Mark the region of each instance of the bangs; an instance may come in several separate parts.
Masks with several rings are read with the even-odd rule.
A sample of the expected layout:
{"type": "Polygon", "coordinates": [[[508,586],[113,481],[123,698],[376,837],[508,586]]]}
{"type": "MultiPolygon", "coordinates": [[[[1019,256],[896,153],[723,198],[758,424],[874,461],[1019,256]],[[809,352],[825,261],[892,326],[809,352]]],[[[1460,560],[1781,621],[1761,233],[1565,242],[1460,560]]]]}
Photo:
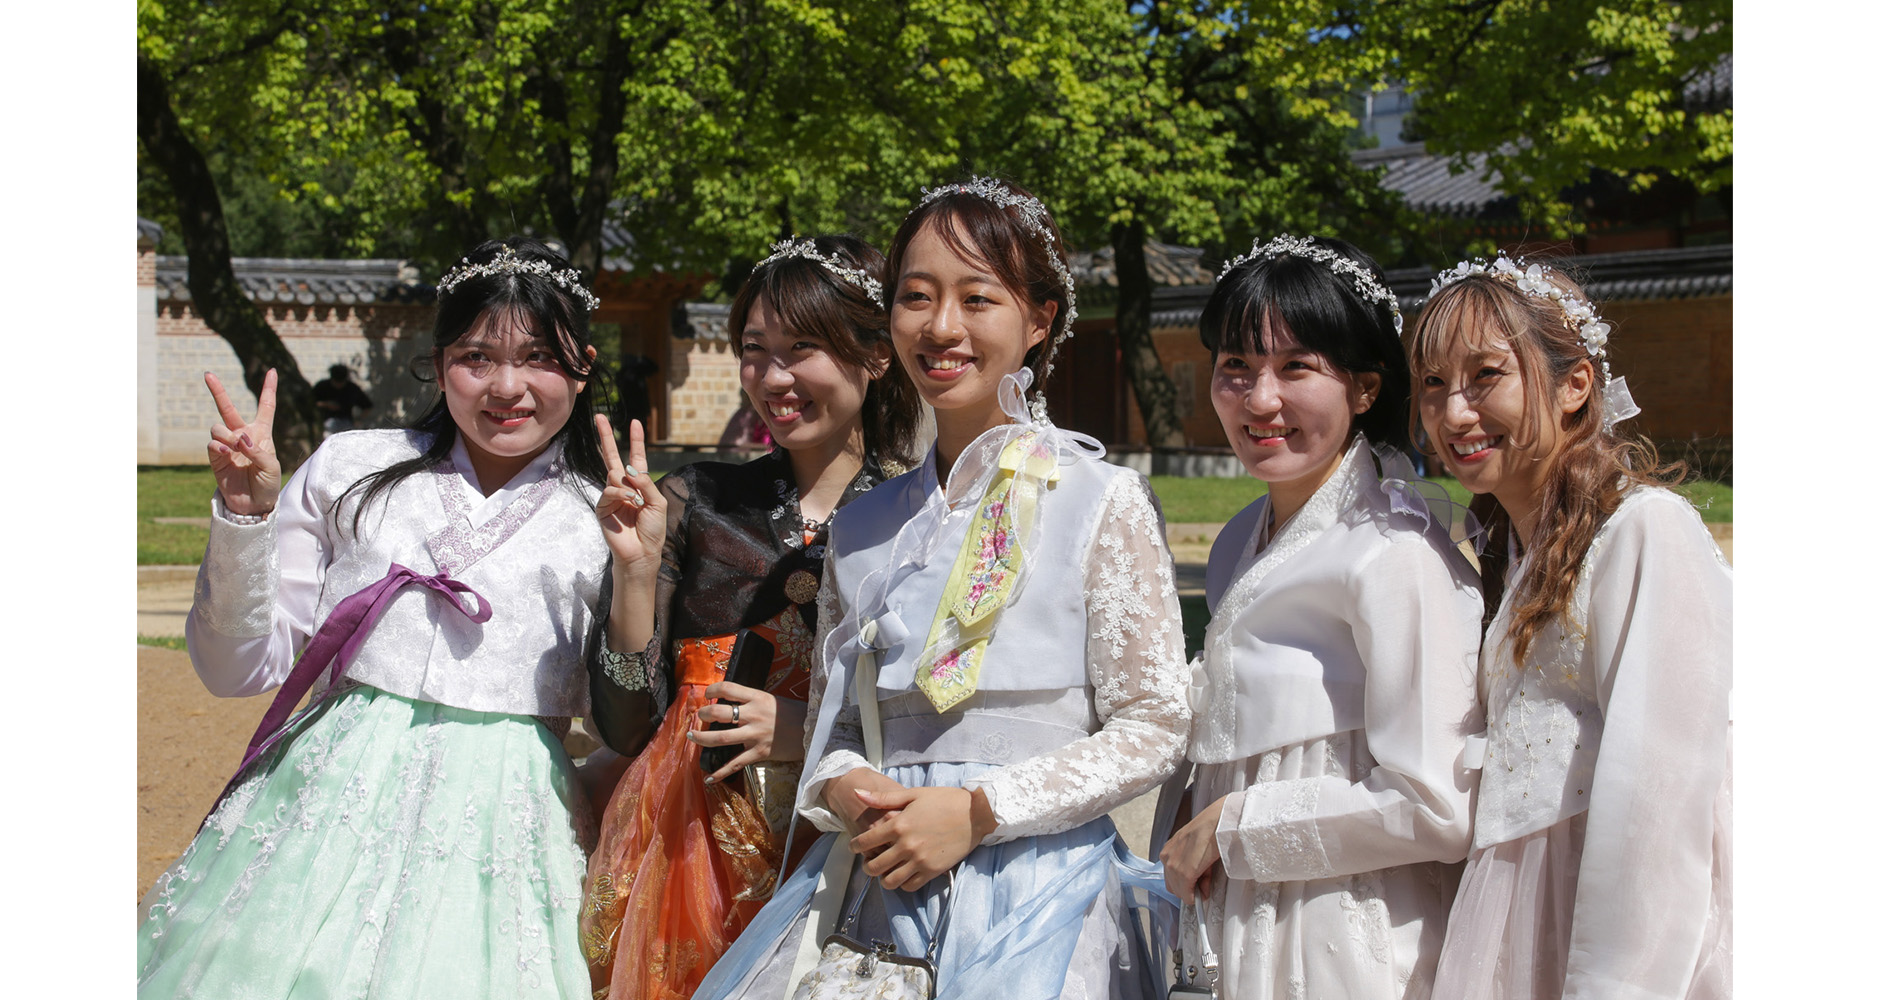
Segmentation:
{"type": "Polygon", "coordinates": [[[754,305],[765,305],[795,335],[820,341],[831,354],[856,367],[868,367],[872,358],[870,346],[856,332],[853,318],[868,319],[864,311],[875,306],[856,302],[854,288],[813,261],[793,259],[775,263],[748,280],[734,299],[728,318],[728,338],[735,355],[741,351],[750,313],[754,305]]]}
{"type": "Polygon", "coordinates": [[[1521,353],[1513,332],[1517,327],[1508,314],[1511,301],[1493,281],[1478,277],[1464,279],[1448,288],[1432,299],[1421,312],[1411,341],[1410,358],[1412,370],[1421,373],[1441,368],[1453,349],[1461,347],[1473,352],[1483,352],[1499,342],[1514,353],[1521,353]]]}

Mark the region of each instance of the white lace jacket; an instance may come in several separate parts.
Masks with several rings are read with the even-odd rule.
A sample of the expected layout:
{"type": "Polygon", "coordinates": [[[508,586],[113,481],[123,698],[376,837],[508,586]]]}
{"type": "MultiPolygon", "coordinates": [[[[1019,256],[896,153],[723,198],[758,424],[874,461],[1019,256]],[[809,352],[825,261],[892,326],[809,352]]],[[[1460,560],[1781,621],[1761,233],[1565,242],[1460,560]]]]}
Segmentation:
{"type": "Polygon", "coordinates": [[[276,510],[261,523],[236,523],[215,498],[211,536],[186,628],[193,663],[209,691],[220,696],[249,696],[281,685],[302,649],[340,601],[383,578],[394,562],[426,575],[446,571],[489,601],[491,620],[477,625],[443,604],[445,598],[420,586],[404,586],[386,608],[343,674],[397,695],[473,710],[560,717],[585,716],[589,699],[581,647],[593,620],[608,556],[591,508],[599,491],[565,472],[551,446],[502,489],[485,498],[478,489],[464,447],[458,439],[446,467],[410,476],[373,503],[363,518],[361,538],[348,528],[360,491],[333,517],[334,500],[363,476],[422,453],[420,433],[402,430],[364,430],[330,437],[285,483],[276,510]]]}
{"type": "MultiPolygon", "coordinates": [[[[995,456],[973,445],[952,469],[948,491],[938,489],[934,452],[919,469],[883,484],[840,513],[832,538],[820,601],[819,634],[828,635],[834,623],[856,623],[869,609],[857,606],[855,593],[870,567],[888,564],[899,526],[919,517],[936,526],[928,551],[896,554],[905,579],[890,591],[883,648],[878,683],[886,766],[949,761],[999,764],[968,786],[984,788],[999,825],[985,844],[1070,829],[1098,817],[1163,780],[1181,759],[1189,726],[1183,640],[1171,560],[1153,498],[1138,473],[1066,453],[1058,483],[1043,496],[1040,525],[1015,603],[1005,609],[982,666],[977,694],[940,716],[911,680],[920,648],[978,499],[993,473],[995,456]]],[[[846,705],[829,732],[814,732],[820,711],[808,714],[807,746],[823,749],[801,792],[800,811],[825,831],[843,828],[817,795],[822,782],[867,764],[857,707],[846,705]]],[[[827,686],[855,670],[853,648],[833,635],[813,675],[812,704],[822,703],[827,686]]]]}

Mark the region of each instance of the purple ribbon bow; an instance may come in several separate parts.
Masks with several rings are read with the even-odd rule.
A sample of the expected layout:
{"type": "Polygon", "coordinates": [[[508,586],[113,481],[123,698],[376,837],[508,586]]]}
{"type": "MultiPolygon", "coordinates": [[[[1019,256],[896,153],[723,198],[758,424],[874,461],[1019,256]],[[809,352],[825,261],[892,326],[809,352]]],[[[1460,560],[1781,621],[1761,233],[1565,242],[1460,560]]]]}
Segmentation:
{"type": "Polygon", "coordinates": [[[231,782],[233,786],[251,763],[286,730],[286,720],[320,675],[331,663],[346,664],[366,639],[380,615],[404,585],[413,584],[424,586],[443,596],[453,608],[477,625],[488,621],[492,612],[489,602],[469,586],[442,573],[428,577],[399,564],[392,564],[385,577],[339,602],[307,646],[297,664],[286,679],[250,741],[243,762],[231,782]],[[456,596],[459,592],[473,595],[479,609],[472,614],[456,596]]]}

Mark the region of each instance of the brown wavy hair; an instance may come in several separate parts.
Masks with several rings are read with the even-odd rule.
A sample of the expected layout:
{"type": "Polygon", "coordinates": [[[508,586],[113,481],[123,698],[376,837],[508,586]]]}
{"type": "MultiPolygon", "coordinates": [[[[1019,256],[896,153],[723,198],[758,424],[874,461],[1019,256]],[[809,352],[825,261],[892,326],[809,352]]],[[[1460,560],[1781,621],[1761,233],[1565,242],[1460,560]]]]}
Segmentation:
{"type": "MultiPolygon", "coordinates": [[[[1508,526],[1524,544],[1527,563],[1507,628],[1514,661],[1522,665],[1533,636],[1560,616],[1570,621],[1569,604],[1593,539],[1630,490],[1641,485],[1675,486],[1684,476],[1683,462],[1661,465],[1653,445],[1645,438],[1604,428],[1603,367],[1590,357],[1557,301],[1520,291],[1513,282],[1481,273],[1455,281],[1424,305],[1410,340],[1410,358],[1415,380],[1438,367],[1455,343],[1473,347],[1501,340],[1513,350],[1522,373],[1531,425],[1523,429],[1533,441],[1543,436],[1548,420],[1557,420],[1557,443],[1540,461],[1548,463],[1532,525],[1513,525],[1501,505],[1488,495],[1476,499],[1472,509],[1487,525],[1487,545],[1480,557],[1488,629],[1502,592],[1508,526]],[[1561,414],[1555,401],[1561,384],[1580,363],[1591,373],[1587,398],[1575,413],[1561,414]]],[[[1545,262],[1548,279],[1583,302],[1588,300],[1574,279],[1545,262]]],[[[1416,409],[1412,418],[1414,437],[1428,450],[1434,446],[1419,431],[1416,409]]]]}
{"type": "MultiPolygon", "coordinates": [[[[746,321],[754,302],[765,301],[792,331],[822,341],[839,362],[864,370],[874,370],[876,344],[891,347],[888,310],[876,305],[867,292],[809,258],[788,256],[756,268],[736,291],[728,316],[727,334],[735,355],[741,351],[746,321]]],[[[893,461],[908,467],[916,463],[909,451],[921,414],[921,401],[915,387],[899,369],[894,350],[883,374],[872,378],[859,416],[867,462],[874,465],[893,461]]],[[[818,253],[835,254],[848,266],[863,270],[874,281],[882,280],[886,263],[877,249],[849,234],[813,237],[818,253]]]]}

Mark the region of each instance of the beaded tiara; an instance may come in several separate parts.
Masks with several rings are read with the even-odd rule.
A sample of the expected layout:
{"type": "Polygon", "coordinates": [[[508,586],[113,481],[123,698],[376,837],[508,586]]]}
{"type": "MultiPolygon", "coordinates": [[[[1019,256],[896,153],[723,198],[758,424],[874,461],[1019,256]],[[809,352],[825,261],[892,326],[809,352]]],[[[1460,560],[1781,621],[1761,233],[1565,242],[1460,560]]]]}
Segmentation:
{"type": "Polygon", "coordinates": [[[1033,196],[1013,192],[1001,181],[992,177],[975,177],[968,181],[949,184],[925,192],[915,210],[951,194],[967,193],[979,196],[1005,209],[1017,208],[1023,220],[1033,228],[1043,244],[1049,261],[1061,276],[1065,288],[1066,306],[1060,328],[1051,339],[1049,347],[1049,362],[1053,364],[1055,350],[1071,333],[1076,311],[1075,285],[1072,272],[1058,250],[1053,230],[1053,220],[1045,206],[1033,196]]]}
{"type": "Polygon", "coordinates": [[[1317,243],[1312,236],[1293,237],[1283,233],[1263,246],[1256,237],[1249,252],[1232,257],[1224,266],[1217,279],[1217,283],[1235,268],[1258,257],[1299,256],[1324,264],[1335,274],[1349,280],[1357,293],[1374,306],[1382,306],[1390,313],[1396,333],[1403,334],[1403,318],[1398,299],[1391,289],[1376,279],[1372,273],[1355,261],[1317,243]]]}
{"type": "Polygon", "coordinates": [[[556,271],[548,262],[540,260],[530,261],[517,255],[513,248],[504,246],[493,259],[485,263],[471,264],[466,256],[437,281],[438,294],[446,295],[462,282],[470,278],[500,274],[531,274],[541,276],[579,298],[590,312],[598,307],[600,300],[586,288],[580,271],[576,269],[556,271]]]}
{"type": "Polygon", "coordinates": [[[862,289],[880,309],[887,308],[881,283],[867,272],[844,261],[837,252],[826,255],[819,253],[814,239],[799,239],[795,237],[774,243],[770,255],[755,264],[753,271],[779,260],[798,258],[811,260],[846,281],[862,289]]]}

